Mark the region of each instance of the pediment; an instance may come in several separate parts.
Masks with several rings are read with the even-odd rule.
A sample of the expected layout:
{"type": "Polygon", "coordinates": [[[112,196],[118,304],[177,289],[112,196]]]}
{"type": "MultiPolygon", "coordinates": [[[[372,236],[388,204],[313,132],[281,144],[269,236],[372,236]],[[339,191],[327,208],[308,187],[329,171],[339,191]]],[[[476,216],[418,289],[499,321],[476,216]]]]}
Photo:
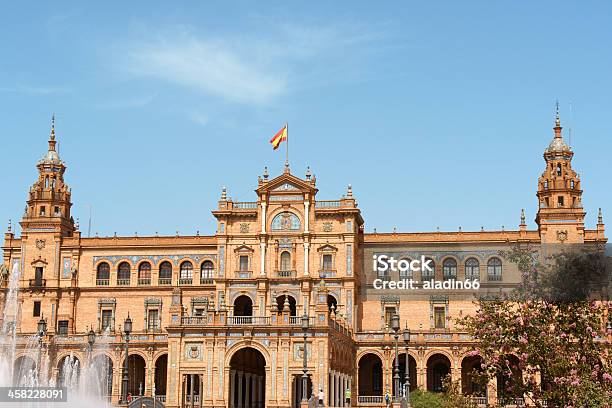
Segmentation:
{"type": "Polygon", "coordinates": [[[337,248],[329,244],[325,244],[317,249],[317,251],[324,252],[338,251],[337,250],[337,248]]]}
{"type": "Polygon", "coordinates": [[[283,174],[262,184],[256,191],[259,194],[263,193],[274,194],[288,194],[305,193],[316,194],[317,189],[316,189],[311,181],[306,181],[294,176],[290,173],[283,173],[283,174]]]}

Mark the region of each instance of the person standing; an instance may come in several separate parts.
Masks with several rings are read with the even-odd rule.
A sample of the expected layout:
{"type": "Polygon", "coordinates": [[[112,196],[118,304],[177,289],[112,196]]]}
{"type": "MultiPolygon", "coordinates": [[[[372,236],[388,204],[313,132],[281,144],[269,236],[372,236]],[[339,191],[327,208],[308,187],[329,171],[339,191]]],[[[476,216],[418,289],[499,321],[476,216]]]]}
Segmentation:
{"type": "Polygon", "coordinates": [[[345,391],[345,397],[346,405],[350,407],[351,396],[351,392],[350,387],[347,387],[345,391]]]}
{"type": "Polygon", "coordinates": [[[322,388],[321,387],[318,396],[318,405],[319,407],[323,407],[324,405],[324,393],[322,388]]]}

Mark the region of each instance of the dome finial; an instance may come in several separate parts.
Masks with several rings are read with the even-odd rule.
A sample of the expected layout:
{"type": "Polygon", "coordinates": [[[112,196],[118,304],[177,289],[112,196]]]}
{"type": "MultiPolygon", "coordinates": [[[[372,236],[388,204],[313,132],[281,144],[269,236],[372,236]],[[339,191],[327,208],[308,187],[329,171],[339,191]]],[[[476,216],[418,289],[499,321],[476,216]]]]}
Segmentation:
{"type": "Polygon", "coordinates": [[[51,129],[50,140],[54,141],[55,139],[55,115],[53,112],[52,116],[51,129]]]}

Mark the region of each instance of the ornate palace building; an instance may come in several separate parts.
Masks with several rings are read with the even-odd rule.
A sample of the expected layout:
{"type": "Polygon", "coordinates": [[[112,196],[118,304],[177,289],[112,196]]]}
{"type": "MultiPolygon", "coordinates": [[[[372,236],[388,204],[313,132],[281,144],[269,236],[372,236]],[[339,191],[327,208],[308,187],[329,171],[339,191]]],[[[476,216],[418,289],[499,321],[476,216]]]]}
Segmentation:
{"type": "Polygon", "coordinates": [[[266,171],[257,181],[253,202],[235,202],[222,190],[217,208],[211,212],[218,222],[214,235],[177,236],[84,237],[71,216],[71,191],[65,181],[66,166],[57,153],[54,128],[46,152],[37,165],[39,177],[30,188],[19,237],[9,229],[4,238],[0,299],[6,304],[10,274],[21,271],[16,330],[19,336],[17,360],[27,359],[24,337],[36,334],[39,320],[47,321],[47,329],[42,342],[49,361],[49,375],[61,381],[65,358],[77,358],[82,366],[101,358],[110,368],[104,387],[112,404],[119,404],[122,393],[122,369],[125,357],[124,321],[129,315],[132,320],[128,361],[128,391],[133,395],[154,396],[162,407],[298,407],[300,402],[305,338],[309,396],[323,390],[326,406],[345,406],[344,391],[350,387],[354,404],[362,406],[384,406],[384,394],[394,392],[395,337],[389,321],[396,312],[400,315],[399,350],[400,385],[408,374],[411,389],[441,390],[443,377],[450,374],[454,380],[460,380],[464,391],[494,402],[496,384],[490,384],[487,390],[475,390],[468,373],[480,364],[478,357],[468,356],[472,342],[469,336],[455,328],[455,319],[474,311],[473,297],[451,291],[376,292],[371,289],[371,277],[449,280],[479,279],[483,293],[493,293],[513,287],[521,280],[517,269],[498,253],[517,244],[538,247],[545,243],[606,243],[600,210],[595,230],[586,230],[580,178],[571,165],[573,152],[563,140],[558,115],[552,141],[544,151],[545,169],[537,181],[537,230],[528,230],[523,212],[517,229],[444,232],[364,233],[364,222],[350,186],[339,200],[319,200],[315,177],[308,171],[304,178],[293,175],[287,165],[281,175],[270,179],[266,171]],[[398,275],[373,272],[372,259],[379,254],[407,260],[426,255],[434,266],[432,274],[418,272],[398,275]],[[87,334],[91,327],[96,334],[93,350],[88,357],[87,334]]]}

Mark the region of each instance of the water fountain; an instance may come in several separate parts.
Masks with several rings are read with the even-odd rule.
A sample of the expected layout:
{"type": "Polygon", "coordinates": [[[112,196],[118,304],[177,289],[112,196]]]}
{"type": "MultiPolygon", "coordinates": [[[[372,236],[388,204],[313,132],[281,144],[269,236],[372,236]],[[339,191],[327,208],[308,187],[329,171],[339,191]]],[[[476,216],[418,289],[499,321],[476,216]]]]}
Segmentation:
{"type": "MultiPolygon", "coordinates": [[[[49,346],[41,347],[42,343],[40,333],[27,337],[17,335],[16,331],[18,315],[18,300],[21,269],[17,261],[13,266],[10,276],[4,304],[2,326],[0,330],[0,387],[18,386],[23,387],[66,387],[68,399],[68,403],[62,403],[62,407],[71,408],[91,407],[89,408],[110,407],[108,400],[105,396],[108,385],[107,381],[108,375],[112,370],[112,365],[104,351],[109,350],[111,339],[107,332],[96,338],[92,331],[92,340],[96,340],[94,349],[88,348],[86,361],[84,365],[75,355],[71,354],[65,357],[62,364],[59,368],[60,374],[57,382],[52,378],[48,348],[53,346],[53,337],[49,346]],[[24,347],[20,349],[18,345],[25,340],[24,347]]],[[[14,407],[55,407],[56,403],[33,402],[29,403],[14,403],[14,407]]],[[[13,405],[2,403],[3,407],[8,407],[13,405]]]]}

